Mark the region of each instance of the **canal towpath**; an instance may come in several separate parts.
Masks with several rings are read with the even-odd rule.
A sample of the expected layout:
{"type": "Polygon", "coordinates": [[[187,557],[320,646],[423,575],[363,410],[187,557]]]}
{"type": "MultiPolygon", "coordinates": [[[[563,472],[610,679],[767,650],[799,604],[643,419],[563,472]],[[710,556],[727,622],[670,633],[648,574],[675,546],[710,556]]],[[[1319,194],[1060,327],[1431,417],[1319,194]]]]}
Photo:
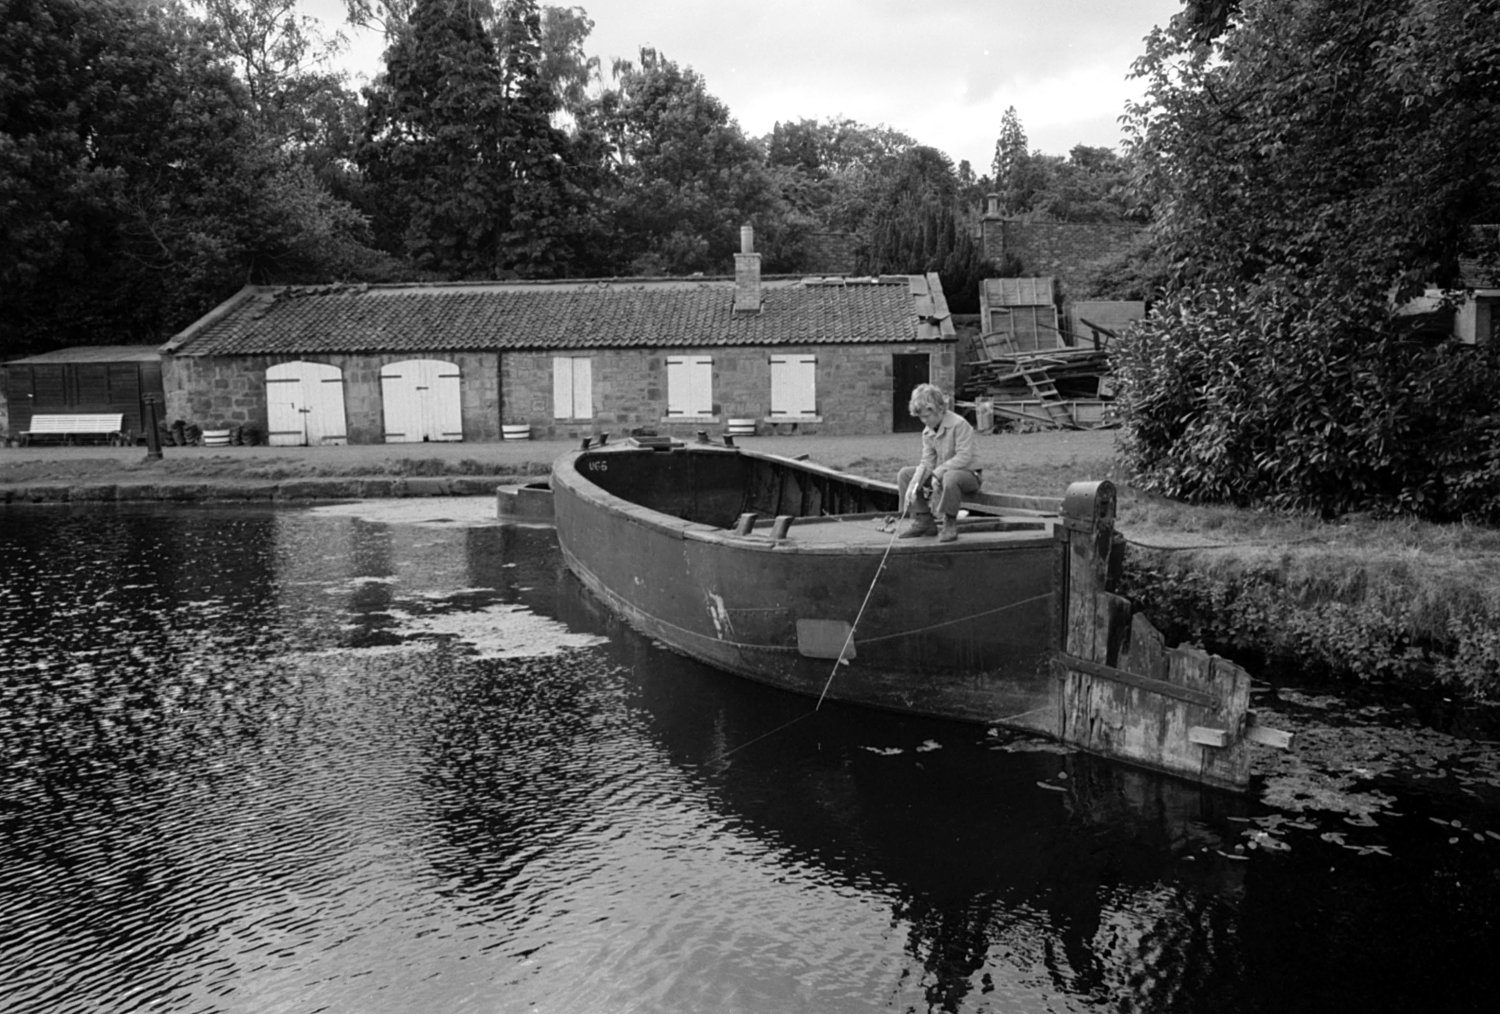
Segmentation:
{"type": "MultiPolygon", "coordinates": [[[[555,459],[580,445],[578,440],[532,440],[479,443],[426,443],[300,447],[240,446],[223,447],[167,446],[155,460],[141,447],[47,445],[0,448],[0,502],[108,501],[113,500],[303,499],[482,494],[502,485],[545,475],[555,459]]],[[[1104,478],[1112,468],[1116,436],[1111,430],[982,436],[989,487],[1012,489],[1011,478],[1023,480],[1026,493],[1061,495],[1070,479],[1059,478],[1056,489],[1031,473],[1074,473],[1075,479],[1104,478]]],[[[869,436],[764,436],[736,438],[737,446],[793,457],[804,456],[833,468],[892,481],[900,465],[914,463],[921,449],[915,433],[869,436]]]]}

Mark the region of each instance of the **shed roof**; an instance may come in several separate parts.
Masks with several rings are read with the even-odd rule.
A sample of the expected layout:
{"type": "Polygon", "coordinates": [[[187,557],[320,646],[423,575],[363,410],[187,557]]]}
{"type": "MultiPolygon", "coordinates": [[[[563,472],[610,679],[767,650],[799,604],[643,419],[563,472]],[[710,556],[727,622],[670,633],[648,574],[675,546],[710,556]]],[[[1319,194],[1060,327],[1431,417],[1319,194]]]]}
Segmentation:
{"type": "Polygon", "coordinates": [[[161,355],[157,345],[100,345],[96,346],[79,346],[60,349],[7,361],[2,365],[9,366],[56,365],[87,363],[114,363],[159,361],[161,355]]]}
{"type": "Polygon", "coordinates": [[[501,282],[299,287],[248,287],[163,345],[162,352],[191,356],[463,351],[500,351],[751,345],[840,344],[954,340],[955,334],[938,277],[934,274],[869,278],[766,278],[760,312],[735,313],[733,278],[623,279],[559,282],[501,282]]]}

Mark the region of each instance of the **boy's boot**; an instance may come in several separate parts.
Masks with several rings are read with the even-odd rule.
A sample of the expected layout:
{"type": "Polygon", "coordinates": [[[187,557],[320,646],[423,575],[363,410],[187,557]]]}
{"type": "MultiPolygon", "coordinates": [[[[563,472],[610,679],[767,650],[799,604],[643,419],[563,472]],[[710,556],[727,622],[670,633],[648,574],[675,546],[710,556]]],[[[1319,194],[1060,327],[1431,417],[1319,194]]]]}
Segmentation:
{"type": "Polygon", "coordinates": [[[950,542],[955,541],[958,535],[956,515],[945,515],[939,537],[939,542],[950,542]]]}
{"type": "Polygon", "coordinates": [[[938,534],[938,528],[931,514],[915,514],[904,530],[899,533],[898,538],[911,538],[929,536],[938,534]]]}

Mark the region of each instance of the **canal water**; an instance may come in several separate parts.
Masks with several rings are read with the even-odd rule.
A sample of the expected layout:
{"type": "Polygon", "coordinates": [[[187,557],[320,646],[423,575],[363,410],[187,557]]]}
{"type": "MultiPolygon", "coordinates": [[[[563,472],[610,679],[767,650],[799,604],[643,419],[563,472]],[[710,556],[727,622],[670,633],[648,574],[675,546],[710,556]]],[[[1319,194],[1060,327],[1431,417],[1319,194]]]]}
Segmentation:
{"type": "Polygon", "coordinates": [[[1492,1010],[1497,988],[1500,816],[1495,751],[1460,723],[1434,727],[1408,711],[1290,685],[1259,689],[1256,706],[1299,737],[1290,755],[1267,756],[1249,797],[1199,789],[1001,731],[825,706],[731,679],[667,652],[612,620],[564,570],[550,529],[495,524],[490,500],[482,498],[296,509],[240,506],[3,507],[0,516],[0,1009],[9,1012],[360,1012],[1322,1011],[1492,1010]]]}

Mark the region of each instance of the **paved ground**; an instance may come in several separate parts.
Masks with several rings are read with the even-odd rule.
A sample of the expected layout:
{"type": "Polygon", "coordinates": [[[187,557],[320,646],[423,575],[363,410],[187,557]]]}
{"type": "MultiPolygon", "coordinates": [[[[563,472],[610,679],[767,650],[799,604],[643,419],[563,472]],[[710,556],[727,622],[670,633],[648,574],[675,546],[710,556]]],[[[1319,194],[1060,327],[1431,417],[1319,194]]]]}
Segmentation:
{"type": "MultiPolygon", "coordinates": [[[[513,471],[519,473],[542,471],[559,455],[578,446],[577,441],[513,441],[507,442],[356,445],[331,447],[165,447],[160,461],[149,461],[143,447],[45,446],[0,448],[0,486],[79,481],[143,482],[191,478],[200,480],[335,475],[385,474],[401,459],[439,461],[458,471],[513,471]],[[462,469],[462,462],[472,462],[477,468],[462,469]]],[[[1079,431],[1024,434],[985,434],[980,437],[981,457],[989,474],[1028,468],[1079,469],[1078,478],[1100,478],[1112,460],[1117,431],[1079,431]]],[[[916,433],[876,436],[774,436],[737,438],[738,446],[790,456],[804,455],[829,466],[879,477],[896,465],[917,460],[921,446],[916,433]]]]}

